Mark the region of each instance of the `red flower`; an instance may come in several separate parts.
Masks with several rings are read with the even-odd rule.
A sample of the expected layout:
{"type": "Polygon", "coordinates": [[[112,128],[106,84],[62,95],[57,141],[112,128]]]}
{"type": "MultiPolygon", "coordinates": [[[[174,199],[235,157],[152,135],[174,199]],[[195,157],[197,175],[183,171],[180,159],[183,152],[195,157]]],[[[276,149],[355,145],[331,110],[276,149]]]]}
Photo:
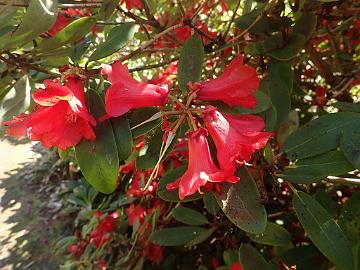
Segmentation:
{"type": "Polygon", "coordinates": [[[38,89],[33,95],[33,99],[38,105],[32,113],[28,114],[22,114],[7,122],[2,124],[8,127],[7,133],[12,136],[22,136],[27,133],[30,139],[40,141],[46,147],[50,147],[55,146],[63,150],[69,147],[77,144],[84,138],[90,140],[95,140],[95,135],[90,124],[96,125],[96,121],[89,113],[85,106],[83,85],[80,79],[76,78],[69,78],[64,86],[55,81],[44,80],[45,89],[38,89]]]}
{"type": "Polygon", "coordinates": [[[197,94],[197,98],[204,100],[220,100],[231,106],[239,105],[250,109],[256,105],[256,98],[252,95],[257,89],[259,85],[259,79],[254,68],[249,66],[243,65],[243,57],[240,55],[235,58],[219,77],[205,82],[201,82],[197,94]]]}
{"type": "Polygon", "coordinates": [[[51,29],[50,28],[47,32],[50,36],[54,36],[59,32],[65,27],[69,24],[71,23],[72,19],[66,16],[62,13],[59,13],[55,22],[51,29]]]}
{"type": "Polygon", "coordinates": [[[143,256],[149,259],[151,262],[156,263],[160,263],[163,259],[164,258],[163,249],[159,246],[154,244],[150,244],[143,247],[143,256]]]}
{"type": "Polygon", "coordinates": [[[189,143],[188,141],[189,149],[189,163],[187,171],[178,179],[174,182],[170,183],[165,187],[170,190],[179,188],[179,198],[182,200],[185,196],[189,196],[197,192],[200,187],[204,186],[208,182],[223,182],[225,181],[234,183],[240,180],[236,177],[231,175],[232,172],[226,171],[220,171],[213,162],[206,137],[208,132],[203,128],[199,128],[197,131],[188,133],[189,143]]]}
{"type": "Polygon", "coordinates": [[[126,7],[129,11],[130,10],[134,8],[142,9],[143,7],[141,0],[124,0],[120,1],[120,4],[123,4],[125,1],[126,7]]]}
{"type": "Polygon", "coordinates": [[[132,226],[134,225],[136,219],[138,220],[140,224],[142,224],[144,220],[144,218],[146,214],[146,210],[144,207],[137,205],[131,204],[125,211],[128,216],[129,221],[129,225],[132,226]]]}
{"type": "Polygon", "coordinates": [[[229,268],[229,270],[243,270],[243,268],[240,262],[236,262],[232,264],[229,268]]]}
{"type": "Polygon", "coordinates": [[[235,170],[237,163],[242,163],[250,160],[253,153],[257,150],[265,146],[268,140],[271,136],[271,133],[267,132],[262,132],[265,126],[264,122],[262,118],[254,115],[228,115],[219,113],[215,107],[210,106],[204,113],[203,115],[206,126],[215,143],[217,150],[217,155],[220,166],[223,169],[231,169],[235,170]]]}
{"type": "Polygon", "coordinates": [[[108,75],[108,78],[112,84],[107,91],[105,99],[106,103],[106,111],[109,116],[120,116],[135,108],[138,108],[164,105],[167,101],[167,96],[169,91],[167,85],[158,86],[156,85],[139,82],[132,78],[126,65],[122,65],[121,61],[117,61],[110,66],[108,65],[103,65],[102,73],[108,75]]]}

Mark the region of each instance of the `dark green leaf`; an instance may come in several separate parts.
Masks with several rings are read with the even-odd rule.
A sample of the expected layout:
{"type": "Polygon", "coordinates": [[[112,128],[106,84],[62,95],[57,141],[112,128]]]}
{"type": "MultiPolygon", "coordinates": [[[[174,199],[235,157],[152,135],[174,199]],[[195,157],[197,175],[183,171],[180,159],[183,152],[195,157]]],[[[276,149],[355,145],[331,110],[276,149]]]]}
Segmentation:
{"type": "Polygon", "coordinates": [[[356,131],[354,132],[346,132],[341,136],[340,143],[340,147],[342,151],[347,159],[355,168],[360,169],[360,133],[355,133],[356,131]]]}
{"type": "MultiPolygon", "coordinates": [[[[108,194],[114,191],[116,187],[118,176],[119,160],[115,138],[111,124],[109,120],[104,120],[106,121],[98,122],[96,127],[93,128],[96,135],[96,140],[92,141],[83,140],[82,142],[75,147],[76,156],[82,172],[86,180],[98,191],[108,194]]],[[[89,102],[88,107],[92,115],[97,119],[105,114],[104,104],[99,94],[91,90],[87,92],[89,102]]]]}
{"type": "Polygon", "coordinates": [[[340,113],[327,114],[309,122],[295,132],[291,134],[285,142],[282,148],[282,151],[287,153],[290,159],[301,159],[311,157],[334,149],[338,146],[341,134],[346,132],[360,129],[360,114],[348,112],[342,112],[340,113]]]}
{"type": "Polygon", "coordinates": [[[360,242],[360,237],[359,233],[360,229],[360,191],[356,191],[344,205],[341,211],[341,213],[339,219],[339,224],[340,226],[343,230],[351,244],[351,245],[355,245],[355,244],[360,242]]]}
{"type": "Polygon", "coordinates": [[[359,242],[353,247],[354,261],[354,270],[360,270],[360,242],[359,242]]]}
{"type": "Polygon", "coordinates": [[[95,39],[91,36],[86,38],[75,46],[74,47],[69,56],[74,63],[80,62],[78,61],[82,60],[82,57],[88,48],[94,40],[95,39]]]}
{"type": "Polygon", "coordinates": [[[254,180],[247,171],[245,167],[240,167],[235,174],[241,179],[238,183],[234,184],[223,183],[220,194],[216,194],[219,205],[228,218],[238,227],[243,230],[250,233],[260,233],[264,232],[266,226],[267,218],[266,212],[264,207],[261,203],[261,199],[254,180]]]}
{"type": "Polygon", "coordinates": [[[282,61],[288,61],[297,56],[303,48],[304,44],[306,40],[304,36],[300,34],[293,33],[289,40],[287,42],[282,48],[278,49],[268,52],[268,56],[269,55],[277,60],[282,61]]]}
{"type": "Polygon", "coordinates": [[[7,42],[4,47],[7,49],[19,46],[24,44],[28,42],[45,32],[53,26],[56,20],[57,16],[57,0],[32,0],[29,2],[29,6],[25,15],[21,23],[17,29],[12,35],[8,37],[7,42]]]}
{"type": "Polygon", "coordinates": [[[133,39],[134,34],[136,29],[135,24],[131,23],[126,23],[115,27],[111,29],[104,43],[99,44],[89,58],[89,61],[93,61],[101,59],[110,55],[116,52],[127,45],[128,42],[133,39]]]}
{"type": "Polygon", "coordinates": [[[203,214],[198,212],[198,211],[188,208],[182,207],[177,207],[179,208],[175,208],[172,210],[172,214],[176,220],[185,224],[190,225],[202,225],[207,224],[209,223],[207,219],[203,214]]]}
{"type": "Polygon", "coordinates": [[[162,122],[162,118],[160,117],[152,121],[150,121],[140,126],[137,126],[146,121],[155,115],[159,114],[159,109],[149,107],[151,108],[145,108],[134,110],[132,112],[129,116],[129,120],[133,136],[135,138],[145,134],[154,129],[160,126],[162,122]]]}
{"type": "Polygon", "coordinates": [[[107,20],[112,14],[119,3],[119,1],[117,0],[104,0],[99,11],[99,16],[101,19],[102,20],[107,20]]]}
{"type": "Polygon", "coordinates": [[[336,108],[337,108],[342,111],[351,112],[360,113],[360,104],[358,103],[340,102],[338,102],[331,105],[336,108]]]}
{"type": "Polygon", "coordinates": [[[271,58],[269,65],[269,78],[268,76],[269,84],[269,93],[270,97],[273,107],[276,111],[276,123],[279,124],[288,118],[291,106],[291,102],[290,95],[292,91],[293,83],[293,74],[290,62],[282,62],[272,59],[271,58]],[[281,74],[281,76],[278,75],[281,74]]]}
{"type": "Polygon", "coordinates": [[[353,166],[349,163],[341,151],[331,151],[330,152],[313,157],[297,161],[295,164],[287,168],[280,176],[289,181],[295,183],[301,183],[306,184],[320,181],[328,176],[335,176],[343,174],[353,170],[353,166]]]}
{"type": "Polygon", "coordinates": [[[289,233],[286,229],[279,225],[274,223],[268,222],[266,226],[266,228],[264,232],[260,234],[248,234],[248,235],[252,241],[262,244],[272,245],[275,246],[279,246],[283,245],[283,246],[291,244],[291,237],[289,233]]]}
{"type": "Polygon", "coordinates": [[[225,250],[223,253],[223,259],[225,263],[225,264],[229,266],[233,264],[234,262],[239,261],[239,250],[235,250],[229,249],[230,250],[225,250]]]}
{"type": "Polygon", "coordinates": [[[156,231],[151,234],[149,238],[149,241],[155,244],[162,246],[181,246],[185,245],[189,243],[195,239],[202,233],[206,232],[207,230],[203,228],[199,227],[187,226],[182,226],[180,227],[167,228],[160,230],[156,231]]]}
{"type": "Polygon", "coordinates": [[[325,190],[326,189],[322,188],[315,193],[314,197],[324,208],[332,217],[337,217],[339,206],[325,190]]]}
{"type": "Polygon", "coordinates": [[[206,209],[210,214],[215,215],[217,214],[220,209],[215,196],[213,192],[208,192],[203,198],[203,199],[205,206],[206,209]]]}
{"type": "Polygon", "coordinates": [[[183,46],[180,56],[178,67],[178,81],[180,89],[184,93],[188,92],[187,86],[189,82],[195,82],[199,81],[201,77],[201,73],[204,60],[204,48],[201,39],[194,35],[188,39],[183,46]]]}
{"type": "Polygon", "coordinates": [[[215,228],[211,228],[207,230],[203,232],[202,232],[194,239],[187,244],[187,246],[193,246],[201,243],[208,239],[214,232],[215,230],[215,228]]]}
{"type": "Polygon", "coordinates": [[[270,51],[277,49],[281,47],[283,43],[283,37],[281,33],[277,33],[267,38],[263,41],[253,42],[255,43],[249,43],[244,49],[245,53],[256,55],[262,55],[270,51]]]}
{"type": "Polygon", "coordinates": [[[300,34],[302,34],[305,38],[307,41],[312,35],[312,34],[316,28],[317,21],[317,17],[315,13],[316,12],[302,12],[302,13],[301,17],[297,20],[294,26],[294,32],[300,34]]]}
{"type": "MultiPolygon", "coordinates": [[[[160,180],[158,184],[157,190],[157,194],[162,200],[170,202],[180,202],[180,199],[179,200],[178,190],[176,190],[170,191],[166,189],[166,185],[169,183],[173,182],[183,175],[186,170],[186,166],[184,166],[171,171],[170,171],[163,176],[160,180]]],[[[181,201],[182,202],[192,201],[201,198],[200,194],[198,193],[188,197],[185,197],[185,199],[181,201]]]]}
{"type": "Polygon", "coordinates": [[[132,150],[132,134],[130,128],[129,123],[125,115],[120,117],[117,117],[110,120],[112,125],[117,147],[118,153],[119,161],[123,161],[127,159],[130,155],[132,150]]]}
{"type": "Polygon", "coordinates": [[[240,260],[244,269],[245,270],[270,270],[270,266],[261,255],[255,248],[247,244],[242,244],[239,251],[240,255],[240,260]]]}
{"type": "Polygon", "coordinates": [[[324,255],[338,267],[345,270],[346,269],[350,270],[353,269],[353,256],[347,240],[343,232],[335,221],[317,201],[309,195],[300,191],[294,192],[293,203],[296,213],[308,236],[324,255]]]}
{"type": "Polygon", "coordinates": [[[308,246],[304,246],[296,247],[286,251],[278,256],[272,259],[272,263],[273,261],[276,265],[276,262],[281,261],[285,262],[286,265],[291,266],[296,266],[296,270],[319,270],[322,262],[323,256],[315,246],[310,245],[308,246]]]}
{"type": "Polygon", "coordinates": [[[65,27],[59,32],[55,36],[45,40],[39,44],[38,49],[39,52],[43,52],[50,51],[57,48],[61,47],[61,46],[70,44],[77,41],[81,38],[85,36],[91,29],[91,27],[96,23],[96,19],[89,17],[82,17],[72,22],[65,27]]]}

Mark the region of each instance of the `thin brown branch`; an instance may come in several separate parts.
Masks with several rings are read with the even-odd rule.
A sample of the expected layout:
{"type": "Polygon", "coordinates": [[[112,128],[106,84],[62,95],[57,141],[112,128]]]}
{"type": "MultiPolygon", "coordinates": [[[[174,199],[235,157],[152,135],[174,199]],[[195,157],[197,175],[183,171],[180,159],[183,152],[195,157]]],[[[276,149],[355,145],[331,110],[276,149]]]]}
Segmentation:
{"type": "Polygon", "coordinates": [[[162,62],[155,64],[148,65],[140,67],[129,69],[130,72],[140,71],[145,70],[161,67],[176,61],[180,58],[179,57],[175,57],[167,61],[162,62]]]}
{"type": "Polygon", "coordinates": [[[235,17],[240,6],[241,0],[238,0],[237,4],[234,11],[230,21],[229,22],[229,23],[226,30],[225,31],[223,35],[224,39],[227,36],[231,28],[231,26],[235,19],[235,17]]]}

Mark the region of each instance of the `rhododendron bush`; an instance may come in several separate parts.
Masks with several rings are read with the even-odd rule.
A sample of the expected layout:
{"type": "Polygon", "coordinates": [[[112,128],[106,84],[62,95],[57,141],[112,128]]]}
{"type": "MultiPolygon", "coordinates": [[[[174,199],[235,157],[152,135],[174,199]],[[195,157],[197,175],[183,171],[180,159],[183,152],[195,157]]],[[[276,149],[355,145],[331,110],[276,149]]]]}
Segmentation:
{"type": "Polygon", "coordinates": [[[360,194],[358,190],[360,162],[359,49],[360,19],[358,1],[313,0],[263,1],[242,0],[174,1],[136,0],[70,1],[40,0],[16,1],[0,2],[0,111],[1,133],[16,137],[26,136],[48,148],[58,149],[60,158],[70,165],[72,179],[65,181],[59,198],[64,202],[63,213],[73,218],[73,235],[65,234],[53,248],[63,259],[62,269],[229,269],[233,270],[294,269],[304,270],[323,269],[351,270],[360,268],[360,194]]]}

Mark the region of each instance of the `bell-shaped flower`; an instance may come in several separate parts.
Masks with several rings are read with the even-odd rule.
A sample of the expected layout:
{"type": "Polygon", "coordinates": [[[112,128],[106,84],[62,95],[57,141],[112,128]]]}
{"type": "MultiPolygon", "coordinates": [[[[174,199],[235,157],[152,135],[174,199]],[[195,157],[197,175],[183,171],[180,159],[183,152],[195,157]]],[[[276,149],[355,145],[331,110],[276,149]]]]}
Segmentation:
{"type": "Polygon", "coordinates": [[[265,125],[263,120],[261,117],[253,115],[231,115],[221,114],[214,106],[209,106],[203,114],[205,124],[217,148],[217,156],[219,163],[221,169],[231,169],[235,170],[238,165],[250,160],[255,151],[264,147],[271,136],[271,133],[267,132],[263,132],[265,125]]]}
{"type": "Polygon", "coordinates": [[[243,57],[239,55],[227,66],[222,74],[218,78],[212,79],[205,82],[201,82],[197,94],[197,98],[203,100],[216,100],[225,102],[228,106],[242,106],[250,109],[256,105],[256,98],[252,95],[257,89],[259,85],[259,78],[257,77],[255,68],[243,64],[243,57]]]}
{"type": "Polygon", "coordinates": [[[179,197],[181,200],[185,198],[185,196],[189,196],[195,193],[208,182],[225,182],[223,181],[234,183],[240,179],[232,175],[232,170],[231,172],[224,170],[219,170],[213,161],[210,152],[207,139],[207,131],[203,128],[199,128],[197,131],[188,133],[189,161],[187,170],[180,178],[165,187],[169,190],[173,190],[177,188],[179,189],[179,197]]]}
{"type": "Polygon", "coordinates": [[[48,80],[44,80],[45,89],[38,89],[32,96],[37,105],[33,112],[26,114],[21,114],[13,118],[13,120],[2,123],[8,127],[7,133],[12,136],[23,136],[27,134],[31,140],[39,141],[46,147],[50,147],[55,146],[63,150],[69,147],[77,144],[84,138],[90,140],[95,140],[95,135],[91,126],[96,125],[96,121],[89,113],[85,106],[84,91],[82,81],[77,78],[70,77],[63,86],[59,82],[48,80]]]}
{"type": "Polygon", "coordinates": [[[123,65],[119,60],[110,65],[104,65],[102,69],[102,73],[107,75],[112,85],[107,90],[105,99],[106,107],[106,111],[109,116],[115,117],[123,115],[132,109],[145,107],[160,106],[166,104],[169,91],[167,85],[159,86],[136,81],[130,74],[126,65],[123,65]]]}

